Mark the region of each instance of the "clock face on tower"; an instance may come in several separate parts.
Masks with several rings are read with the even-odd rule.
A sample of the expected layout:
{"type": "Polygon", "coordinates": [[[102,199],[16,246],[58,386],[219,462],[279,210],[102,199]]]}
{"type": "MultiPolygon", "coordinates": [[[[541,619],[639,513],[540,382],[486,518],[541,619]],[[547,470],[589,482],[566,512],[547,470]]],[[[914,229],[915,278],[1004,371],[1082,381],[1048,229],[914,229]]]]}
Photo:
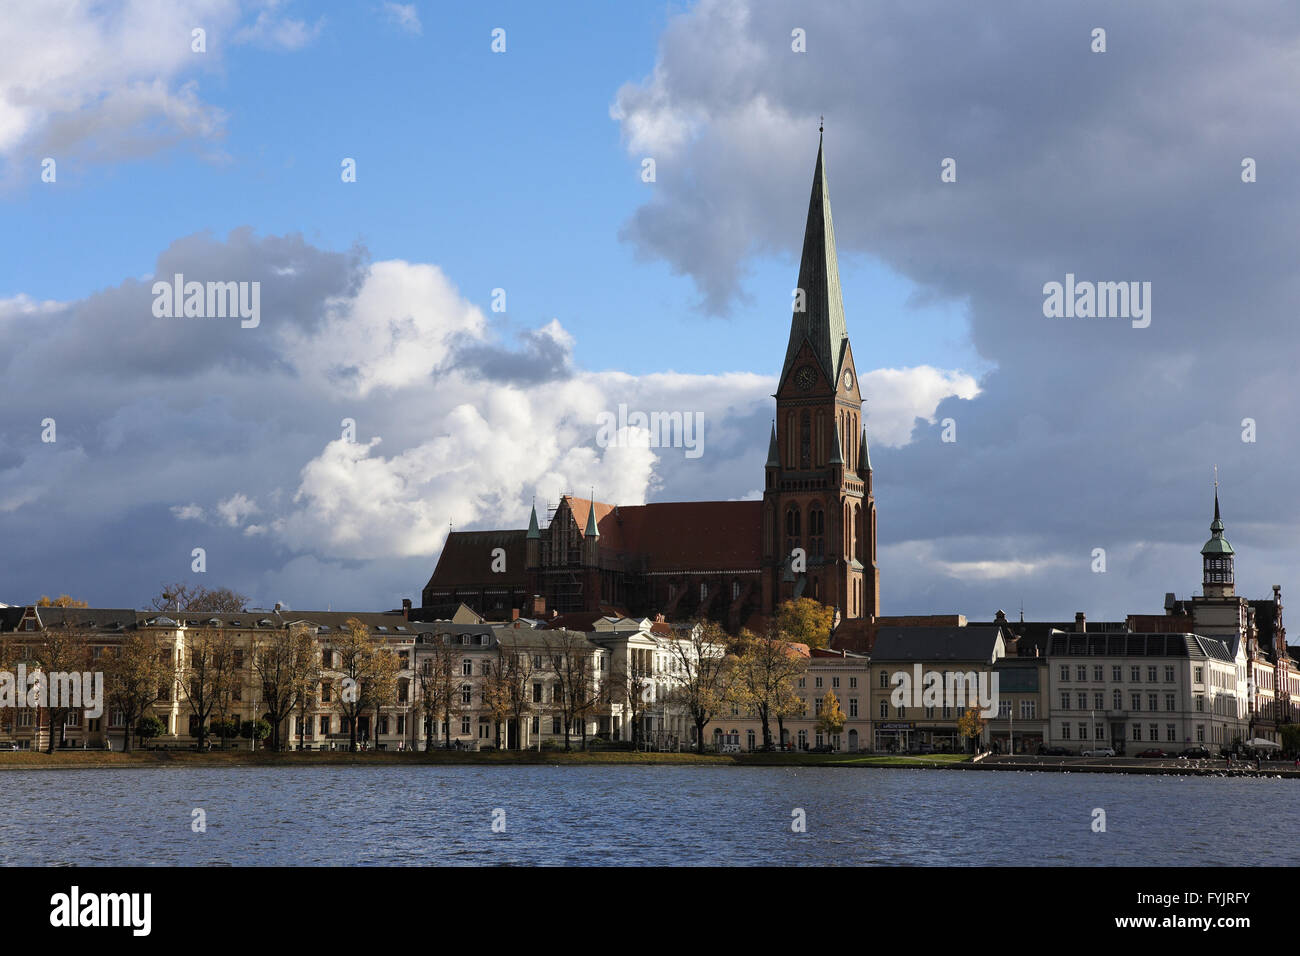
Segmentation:
{"type": "Polygon", "coordinates": [[[796,384],[800,390],[805,391],[811,390],[815,383],[816,377],[813,367],[805,366],[796,374],[796,384]]]}
{"type": "Polygon", "coordinates": [[[853,386],[853,374],[851,370],[845,370],[844,377],[844,384],[846,388],[851,389],[853,386]]]}

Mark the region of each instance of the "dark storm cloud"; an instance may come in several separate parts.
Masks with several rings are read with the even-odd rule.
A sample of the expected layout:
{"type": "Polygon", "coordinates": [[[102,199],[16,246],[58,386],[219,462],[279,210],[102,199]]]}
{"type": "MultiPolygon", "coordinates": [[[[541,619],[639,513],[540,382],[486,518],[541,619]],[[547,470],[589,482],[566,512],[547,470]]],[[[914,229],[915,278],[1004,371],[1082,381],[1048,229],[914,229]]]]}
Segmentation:
{"type": "MultiPolygon", "coordinates": [[[[1190,591],[1199,579],[1194,555],[1208,532],[1211,465],[1221,466],[1229,532],[1240,553],[1239,577],[1254,594],[1273,583],[1251,572],[1251,557],[1295,533],[1300,434],[1296,424],[1297,282],[1293,251],[1300,215],[1299,9],[1273,3],[1205,4],[873,3],[821,5],[706,3],[669,26],[654,77],[620,91],[616,111],[642,152],[654,155],[656,135],[664,142],[654,197],[624,227],[639,251],[693,277],[709,310],[722,313],[739,294],[748,258],[772,248],[796,255],[800,238],[789,230],[806,198],[772,184],[806,181],[819,113],[826,116],[827,169],[840,248],[876,256],[932,294],[969,302],[970,334],[981,355],[997,364],[976,401],[948,399],[936,415],[955,419],[957,442],[941,441],[942,424],[920,428],[912,445],[876,456],[882,546],[916,542],[932,549],[901,554],[893,592],[885,569],[885,610],[949,594],[991,605],[1027,590],[1058,614],[1095,600],[1109,613],[1152,608],[1167,590],[1190,591]],[[1151,282],[1152,325],[1140,330],[1123,319],[1044,318],[1043,286],[1069,273],[1081,280],[1151,282]],[[978,558],[1035,567],[981,580],[964,565],[978,558]],[[1088,567],[1093,546],[1135,556],[1097,576],[1088,567]],[[1149,557],[1158,544],[1187,549],[1189,563],[1149,557]],[[806,29],[808,53],[791,53],[790,32],[806,29]],[[957,183],[940,182],[941,160],[957,161],[957,183]],[[1243,158],[1257,161],[1259,182],[1242,183],[1243,158]],[[1257,420],[1258,442],[1242,442],[1242,418],[1257,420]],[[1106,53],[1090,51],[1095,27],[1106,29],[1106,53]],[[660,130],[692,129],[677,146],[660,130]]],[[[849,316],[850,333],[861,350],[874,324],[849,316]]],[[[1294,583],[1300,563],[1292,557],[1285,569],[1294,583]]]]}
{"type": "Polygon", "coordinates": [[[571,344],[566,337],[551,334],[544,328],[537,330],[525,330],[518,335],[522,348],[514,350],[491,344],[472,343],[458,347],[449,365],[470,375],[479,375],[490,381],[529,385],[569,378],[573,373],[571,344]]]}

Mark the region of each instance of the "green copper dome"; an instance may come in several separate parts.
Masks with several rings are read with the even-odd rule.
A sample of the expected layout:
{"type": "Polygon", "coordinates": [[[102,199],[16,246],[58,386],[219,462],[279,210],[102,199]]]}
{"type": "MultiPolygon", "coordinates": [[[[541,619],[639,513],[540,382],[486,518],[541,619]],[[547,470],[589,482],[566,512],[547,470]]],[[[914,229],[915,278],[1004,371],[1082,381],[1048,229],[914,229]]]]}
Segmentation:
{"type": "Polygon", "coordinates": [[[1234,554],[1233,548],[1223,535],[1224,525],[1221,519],[1218,498],[1216,489],[1214,518],[1210,527],[1213,535],[1206,543],[1201,550],[1202,555],[1229,555],[1234,554]]]}

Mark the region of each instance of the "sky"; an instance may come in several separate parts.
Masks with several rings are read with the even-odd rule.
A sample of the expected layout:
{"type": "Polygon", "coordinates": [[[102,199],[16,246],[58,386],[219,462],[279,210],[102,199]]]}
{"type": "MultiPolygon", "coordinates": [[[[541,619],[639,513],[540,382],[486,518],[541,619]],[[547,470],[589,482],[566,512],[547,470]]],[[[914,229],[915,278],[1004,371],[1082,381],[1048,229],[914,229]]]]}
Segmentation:
{"type": "Polygon", "coordinates": [[[1216,468],[1241,593],[1260,597],[1297,583],[1296,279],[1300,11],[1281,3],[1021,3],[841,2],[314,3],[262,0],[90,3],[13,0],[0,27],[0,554],[0,602],[67,592],[101,606],[143,607],[166,581],[234,587],[262,607],[386,609],[420,595],[449,529],[517,527],[567,491],[615,502],[742,499],[759,494],[821,120],[847,322],[865,397],[878,511],[882,612],[1066,619],[1160,612],[1165,592],[1196,594],[1216,468]],[[159,315],[153,282],[180,273],[190,281],[260,283],[259,319],[159,315]],[[703,452],[596,442],[600,412],[629,409],[703,414],[703,452]],[[1149,288],[1150,320],[1046,315],[1044,287],[1067,277],[1149,288]]]}

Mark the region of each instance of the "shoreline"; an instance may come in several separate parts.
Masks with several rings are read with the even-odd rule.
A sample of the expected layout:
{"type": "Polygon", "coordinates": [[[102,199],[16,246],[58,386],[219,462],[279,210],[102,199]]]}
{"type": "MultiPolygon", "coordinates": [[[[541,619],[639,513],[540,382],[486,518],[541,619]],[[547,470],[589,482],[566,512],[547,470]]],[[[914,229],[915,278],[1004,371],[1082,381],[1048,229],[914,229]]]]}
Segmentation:
{"type": "Polygon", "coordinates": [[[740,754],[644,753],[632,751],[517,751],[347,752],[221,752],[201,754],[189,751],[147,750],[128,753],[95,751],[57,752],[53,754],[30,752],[0,752],[0,771],[144,769],[153,768],[240,768],[450,766],[697,766],[956,770],[961,771],[1086,773],[1113,773],[1141,775],[1300,778],[1300,771],[1291,766],[1255,770],[1253,766],[1228,768],[1199,762],[1180,765],[1154,764],[1131,759],[1099,758],[1097,763],[1074,762],[1086,758],[986,757],[977,762],[964,755],[902,756],[830,754],[740,754]]]}

